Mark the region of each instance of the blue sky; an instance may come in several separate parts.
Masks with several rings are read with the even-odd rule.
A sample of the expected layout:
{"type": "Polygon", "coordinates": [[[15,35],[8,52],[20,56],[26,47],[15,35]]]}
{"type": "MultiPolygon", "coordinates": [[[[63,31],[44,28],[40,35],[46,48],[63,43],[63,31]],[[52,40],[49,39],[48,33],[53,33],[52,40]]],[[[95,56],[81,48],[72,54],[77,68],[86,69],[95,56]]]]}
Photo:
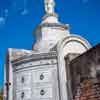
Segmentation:
{"type": "MultiPolygon", "coordinates": [[[[35,38],[33,34],[32,34],[35,28],[39,25],[44,14],[44,8],[43,1],[45,0],[0,0],[0,88],[3,84],[3,65],[5,62],[5,60],[7,48],[17,48],[22,49],[20,48],[26,49],[30,49],[32,48],[32,44],[35,42],[35,38]],[[24,9],[24,13],[23,11],[24,9]]],[[[92,45],[93,46],[99,43],[100,43],[100,4],[100,0],[55,0],[56,2],[56,11],[59,15],[59,20],[63,23],[70,24],[70,29],[71,33],[77,34],[82,36],[88,40],[92,45]]]]}

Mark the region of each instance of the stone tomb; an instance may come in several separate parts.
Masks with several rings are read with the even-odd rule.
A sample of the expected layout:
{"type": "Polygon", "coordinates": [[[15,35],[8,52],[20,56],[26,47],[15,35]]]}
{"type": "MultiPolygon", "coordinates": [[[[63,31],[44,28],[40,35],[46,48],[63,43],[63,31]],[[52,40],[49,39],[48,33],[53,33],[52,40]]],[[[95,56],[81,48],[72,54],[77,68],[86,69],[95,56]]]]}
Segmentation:
{"type": "Polygon", "coordinates": [[[9,59],[8,67],[11,63],[9,70],[13,70],[11,75],[11,72],[9,78],[13,77],[13,81],[12,79],[11,81],[13,88],[13,100],[33,100],[31,99],[38,100],[59,100],[59,96],[58,79],[59,81],[58,72],[58,64],[57,55],[55,51],[54,51],[47,53],[34,53],[33,55],[33,51],[28,51],[29,52],[31,52],[28,54],[27,51],[25,51],[21,50],[16,51],[15,49],[9,49],[10,54],[7,56],[9,56],[8,61],[9,59]],[[10,69],[11,68],[13,69],[10,69]]]}

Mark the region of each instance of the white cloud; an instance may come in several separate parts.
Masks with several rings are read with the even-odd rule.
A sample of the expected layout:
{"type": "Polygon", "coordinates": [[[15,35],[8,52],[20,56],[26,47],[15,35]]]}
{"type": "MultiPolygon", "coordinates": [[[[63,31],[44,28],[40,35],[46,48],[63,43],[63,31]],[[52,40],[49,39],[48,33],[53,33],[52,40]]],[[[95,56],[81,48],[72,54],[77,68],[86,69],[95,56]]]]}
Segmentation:
{"type": "Polygon", "coordinates": [[[28,14],[28,10],[26,9],[24,9],[21,13],[21,15],[27,15],[28,14]]]}
{"type": "Polygon", "coordinates": [[[88,3],[89,0],[82,0],[83,3],[88,3]]]}
{"type": "Polygon", "coordinates": [[[4,11],[5,13],[6,18],[8,15],[8,9],[5,9],[4,11]]]}
{"type": "Polygon", "coordinates": [[[5,18],[4,17],[0,17],[0,26],[1,28],[4,24],[5,26],[5,18]]]}

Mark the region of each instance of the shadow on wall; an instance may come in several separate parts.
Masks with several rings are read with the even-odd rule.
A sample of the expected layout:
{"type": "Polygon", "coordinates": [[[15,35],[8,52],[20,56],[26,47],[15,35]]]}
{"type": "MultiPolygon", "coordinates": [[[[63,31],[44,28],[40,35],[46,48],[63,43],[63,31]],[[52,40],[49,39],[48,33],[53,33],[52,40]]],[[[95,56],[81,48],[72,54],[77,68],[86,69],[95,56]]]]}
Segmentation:
{"type": "MultiPolygon", "coordinates": [[[[71,95],[72,93],[71,97],[75,100],[100,100],[100,44],[98,44],[98,45],[92,48],[83,54],[72,60],[69,65],[70,67],[69,66],[69,71],[70,75],[69,73],[71,84],[71,95]]],[[[67,59],[66,60],[67,62],[67,59]]]]}

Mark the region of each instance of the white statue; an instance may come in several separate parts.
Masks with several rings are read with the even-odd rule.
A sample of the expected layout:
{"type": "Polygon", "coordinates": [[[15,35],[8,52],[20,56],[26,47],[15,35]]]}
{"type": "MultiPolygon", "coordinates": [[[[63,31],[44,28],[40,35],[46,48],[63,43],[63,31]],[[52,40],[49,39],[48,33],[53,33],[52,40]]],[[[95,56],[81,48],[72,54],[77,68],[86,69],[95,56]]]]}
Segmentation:
{"type": "Polygon", "coordinates": [[[55,4],[54,0],[45,0],[45,10],[47,14],[54,14],[54,10],[55,4]]]}

